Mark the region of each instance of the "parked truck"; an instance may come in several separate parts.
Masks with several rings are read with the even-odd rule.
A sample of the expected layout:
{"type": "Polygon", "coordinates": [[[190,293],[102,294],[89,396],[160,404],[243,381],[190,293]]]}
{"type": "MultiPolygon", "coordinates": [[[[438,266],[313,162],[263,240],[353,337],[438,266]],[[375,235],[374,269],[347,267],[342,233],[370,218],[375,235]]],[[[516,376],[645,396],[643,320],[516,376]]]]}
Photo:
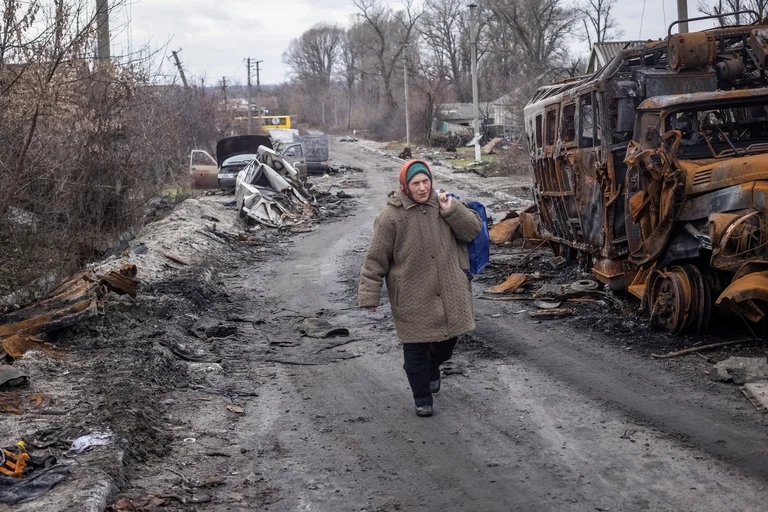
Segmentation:
{"type": "Polygon", "coordinates": [[[601,281],[617,291],[626,291],[640,298],[653,327],[676,333],[707,331],[713,307],[725,308],[752,322],[761,322],[768,312],[768,32],[768,24],[753,13],[742,13],[743,17],[754,16],[755,24],[710,29],[700,32],[671,34],[677,23],[672,23],[667,39],[626,48],[595,74],[540,87],[523,112],[534,175],[534,197],[538,207],[538,237],[549,241],[558,256],[579,257],[601,281]]]}

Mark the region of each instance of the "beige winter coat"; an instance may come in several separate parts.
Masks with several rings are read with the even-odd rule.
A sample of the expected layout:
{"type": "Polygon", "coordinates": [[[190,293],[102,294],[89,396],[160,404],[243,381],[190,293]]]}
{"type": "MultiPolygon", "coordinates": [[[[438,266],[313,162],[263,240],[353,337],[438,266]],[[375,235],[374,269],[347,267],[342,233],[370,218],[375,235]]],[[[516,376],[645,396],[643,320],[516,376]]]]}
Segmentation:
{"type": "Polygon", "coordinates": [[[470,281],[464,271],[470,269],[466,243],[474,239],[482,227],[479,215],[455,199],[450,209],[442,213],[434,191],[426,204],[418,204],[399,190],[391,194],[384,209],[375,220],[373,236],[361,272],[358,296],[360,307],[379,306],[381,288],[385,278],[398,338],[404,343],[441,341],[472,331],[475,327],[470,281]]]}

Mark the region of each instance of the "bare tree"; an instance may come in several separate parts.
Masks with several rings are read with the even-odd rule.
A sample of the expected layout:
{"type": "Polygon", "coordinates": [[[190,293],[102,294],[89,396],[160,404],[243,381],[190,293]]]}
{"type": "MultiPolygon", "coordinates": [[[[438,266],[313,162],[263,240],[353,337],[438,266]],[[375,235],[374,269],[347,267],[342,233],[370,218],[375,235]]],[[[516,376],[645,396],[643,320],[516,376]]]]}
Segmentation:
{"type": "Polygon", "coordinates": [[[466,8],[462,3],[445,2],[441,0],[426,0],[425,5],[425,11],[423,21],[419,30],[429,51],[429,57],[433,64],[433,69],[443,69],[447,71],[447,76],[451,83],[457,85],[464,79],[464,75],[461,62],[462,39],[463,35],[461,22],[466,13],[466,8]]]}
{"type": "Polygon", "coordinates": [[[366,38],[366,49],[374,54],[377,69],[383,86],[385,98],[391,110],[397,108],[397,103],[394,98],[392,79],[402,55],[404,48],[404,43],[411,40],[417,23],[422,14],[414,6],[414,0],[403,0],[403,10],[396,11],[384,5],[377,0],[353,0],[353,4],[358,8],[361,21],[369,28],[371,37],[366,38]]]}
{"type": "MultiPolygon", "coordinates": [[[[747,10],[751,10],[757,13],[760,21],[768,16],[768,0],[719,0],[711,5],[710,2],[699,1],[698,6],[698,11],[706,15],[719,15],[747,10]]],[[[738,15],[719,18],[719,24],[722,26],[737,25],[744,23],[752,23],[751,15],[738,15]]]]}
{"type": "Polygon", "coordinates": [[[411,109],[417,116],[418,121],[414,127],[417,133],[421,133],[425,143],[429,144],[432,138],[433,122],[437,116],[439,104],[446,102],[449,94],[449,89],[452,84],[449,70],[446,63],[436,60],[412,58],[408,61],[416,61],[413,67],[416,71],[413,82],[414,96],[411,109]]]}
{"type": "Polygon", "coordinates": [[[338,63],[343,45],[344,30],[336,25],[331,25],[324,23],[319,23],[303,33],[300,37],[291,42],[288,49],[283,55],[283,60],[291,69],[294,75],[299,81],[310,82],[314,87],[318,86],[326,88],[330,86],[332,75],[338,63]]]}
{"type": "Polygon", "coordinates": [[[617,22],[612,13],[617,0],[585,0],[583,4],[578,8],[578,12],[583,16],[582,20],[590,49],[594,43],[599,43],[611,39],[619,37],[624,33],[617,28],[617,22]]]}
{"type": "Polygon", "coordinates": [[[574,7],[565,4],[564,0],[491,0],[490,4],[496,16],[503,22],[509,24],[520,59],[519,63],[529,72],[540,73],[545,71],[567,56],[567,44],[574,31],[574,27],[578,18],[578,12],[574,7]]]}
{"type": "Polygon", "coordinates": [[[349,28],[343,35],[338,75],[346,90],[347,96],[347,129],[351,129],[351,124],[352,106],[355,83],[358,81],[358,77],[362,72],[361,68],[363,53],[363,33],[364,29],[361,25],[357,24],[349,28]]]}

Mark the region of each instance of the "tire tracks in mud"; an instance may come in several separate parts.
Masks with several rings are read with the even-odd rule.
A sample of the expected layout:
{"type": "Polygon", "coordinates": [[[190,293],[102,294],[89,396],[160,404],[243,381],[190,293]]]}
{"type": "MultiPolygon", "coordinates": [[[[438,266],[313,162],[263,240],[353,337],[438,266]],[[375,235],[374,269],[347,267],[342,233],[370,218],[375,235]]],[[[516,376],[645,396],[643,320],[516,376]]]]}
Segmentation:
{"type": "MultiPolygon", "coordinates": [[[[133,475],[131,493],[171,489],[189,496],[207,494],[213,501],[198,510],[319,510],[323,511],[466,510],[759,510],[765,499],[766,478],[760,457],[762,418],[735,404],[729,391],[717,392],[678,376],[669,365],[644,360],[566,322],[536,325],[509,314],[511,305],[475,302],[479,330],[462,340],[436,402],[436,416],[416,419],[386,304],[375,315],[355,308],[357,275],[375,215],[383,203],[384,191],[395,184],[398,165],[349,145],[337,150],[340,162],[366,168],[367,189],[362,190],[354,216],[294,237],[281,255],[264,255],[263,262],[230,257],[216,285],[229,294],[228,303],[212,304],[196,320],[204,323],[239,318],[237,336],[213,342],[222,360],[218,367],[194,366],[190,386],[163,397],[172,430],[168,456],[150,461],[133,475]],[[319,315],[349,329],[356,340],[343,348],[357,358],[308,366],[276,363],[269,358],[293,348],[296,318],[319,315]]],[[[173,502],[167,510],[190,510],[173,502]]]]}
{"type": "MultiPolygon", "coordinates": [[[[641,360],[566,324],[559,327],[532,325],[509,316],[496,320],[490,315],[510,312],[503,304],[476,304],[479,330],[461,343],[443,390],[436,398],[437,415],[425,421],[412,415],[410,396],[386,306],[374,315],[355,309],[356,279],[372,220],[383,201],[383,188],[396,180],[395,166],[360,154],[350,147],[345,153],[358,166],[365,162],[369,187],[354,220],[324,226],[322,231],[298,237],[288,258],[268,267],[270,275],[261,281],[273,303],[304,315],[322,312],[338,324],[349,326],[361,340],[348,347],[362,356],[349,361],[308,367],[271,366],[275,378],[260,388],[262,395],[242,422],[241,442],[259,447],[262,458],[249,462],[249,470],[263,476],[274,492],[270,510],[757,510],[763,503],[766,482],[757,453],[745,458],[722,456],[691,432],[702,432],[719,420],[700,411],[709,397],[705,390],[676,376],[667,366],[641,360]],[[664,417],[684,419],[675,424],[659,420],[664,417]]],[[[737,452],[746,455],[762,441],[756,435],[759,418],[745,413],[754,423],[732,439],[743,442],[737,452]]],[[[725,415],[739,408],[721,396],[725,415]]],[[[732,444],[713,442],[726,453],[732,444]]],[[[729,426],[738,429],[739,416],[729,426]]],[[[247,286],[258,289],[258,279],[247,286]]]]}

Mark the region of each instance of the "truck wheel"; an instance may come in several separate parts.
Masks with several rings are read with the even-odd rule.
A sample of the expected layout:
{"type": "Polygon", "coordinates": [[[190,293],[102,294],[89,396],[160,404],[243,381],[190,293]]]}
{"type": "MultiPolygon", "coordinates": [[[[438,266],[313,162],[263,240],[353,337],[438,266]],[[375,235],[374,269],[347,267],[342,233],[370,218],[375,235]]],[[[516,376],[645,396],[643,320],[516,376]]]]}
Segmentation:
{"type": "Polygon", "coordinates": [[[712,296],[707,283],[700,271],[695,265],[688,264],[681,266],[673,266],[662,271],[657,270],[653,279],[649,296],[650,324],[652,328],[668,331],[676,335],[686,332],[691,333],[702,333],[706,331],[710,320],[712,304],[712,296]]]}

